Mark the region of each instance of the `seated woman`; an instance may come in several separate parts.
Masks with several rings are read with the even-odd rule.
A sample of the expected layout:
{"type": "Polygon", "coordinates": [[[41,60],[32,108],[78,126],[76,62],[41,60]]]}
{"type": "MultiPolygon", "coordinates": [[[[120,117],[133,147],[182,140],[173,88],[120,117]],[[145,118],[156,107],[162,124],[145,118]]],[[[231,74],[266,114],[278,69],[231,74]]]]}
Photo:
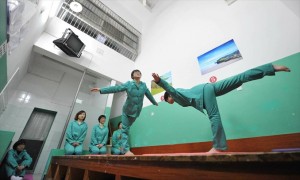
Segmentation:
{"type": "Polygon", "coordinates": [[[13,145],[13,149],[9,150],[7,156],[5,164],[5,168],[7,176],[11,179],[23,179],[23,178],[25,175],[25,169],[31,165],[32,161],[32,159],[25,149],[25,140],[21,139],[20,139],[13,145]]]}
{"type": "Polygon", "coordinates": [[[87,133],[87,129],[88,129],[87,123],[84,122],[86,117],[86,112],[82,110],[75,115],[75,116],[74,120],[69,123],[66,133],[65,152],[66,155],[81,155],[83,151],[83,143],[87,133]]]}
{"type": "Polygon", "coordinates": [[[98,119],[99,124],[98,124],[94,126],[91,135],[91,140],[89,148],[89,150],[91,153],[92,154],[106,154],[106,146],[108,138],[108,129],[106,125],[105,127],[106,116],[104,115],[100,115],[98,119]]]}
{"type": "Polygon", "coordinates": [[[122,141],[122,124],[120,121],[118,124],[118,130],[115,130],[113,134],[112,141],[112,154],[117,155],[121,155],[125,154],[125,150],[123,146],[124,143],[122,141]]]}

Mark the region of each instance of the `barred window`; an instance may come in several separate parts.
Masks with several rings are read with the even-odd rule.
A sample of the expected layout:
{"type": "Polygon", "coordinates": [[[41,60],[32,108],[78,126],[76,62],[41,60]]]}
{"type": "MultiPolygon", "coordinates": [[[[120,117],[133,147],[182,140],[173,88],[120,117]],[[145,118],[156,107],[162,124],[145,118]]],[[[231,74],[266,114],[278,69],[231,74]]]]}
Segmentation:
{"type": "Polygon", "coordinates": [[[73,0],[65,0],[62,4],[58,13],[57,17],[68,23],[83,32],[102,43],[119,53],[128,58],[134,61],[137,57],[139,52],[139,41],[142,34],[137,30],[115,13],[98,0],[75,0],[83,6],[81,12],[75,12],[70,8],[70,4],[75,1],[73,0]]]}

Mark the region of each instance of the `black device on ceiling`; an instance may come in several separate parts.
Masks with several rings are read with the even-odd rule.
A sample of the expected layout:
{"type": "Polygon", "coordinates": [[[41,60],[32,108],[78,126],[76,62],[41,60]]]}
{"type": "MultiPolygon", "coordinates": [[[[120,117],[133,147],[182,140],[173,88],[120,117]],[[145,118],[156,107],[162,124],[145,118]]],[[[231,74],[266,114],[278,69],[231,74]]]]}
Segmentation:
{"type": "Polygon", "coordinates": [[[85,45],[78,37],[70,28],[67,28],[64,33],[62,37],[53,41],[53,43],[63,51],[63,52],[72,57],[77,57],[78,59],[81,55],[85,47],[85,45]]]}

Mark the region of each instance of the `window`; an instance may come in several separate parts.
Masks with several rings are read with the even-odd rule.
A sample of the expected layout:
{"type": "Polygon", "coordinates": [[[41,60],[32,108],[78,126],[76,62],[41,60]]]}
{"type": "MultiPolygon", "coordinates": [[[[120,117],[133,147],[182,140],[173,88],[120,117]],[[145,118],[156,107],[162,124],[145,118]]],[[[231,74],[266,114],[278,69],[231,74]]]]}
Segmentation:
{"type": "Polygon", "coordinates": [[[75,1],[82,5],[82,12],[75,12],[71,10],[70,5],[73,0],[65,0],[62,4],[58,13],[57,17],[68,23],[102,43],[126,57],[134,61],[136,59],[139,52],[139,42],[141,33],[134,28],[115,13],[103,4],[98,0],[79,0],[75,1]]]}

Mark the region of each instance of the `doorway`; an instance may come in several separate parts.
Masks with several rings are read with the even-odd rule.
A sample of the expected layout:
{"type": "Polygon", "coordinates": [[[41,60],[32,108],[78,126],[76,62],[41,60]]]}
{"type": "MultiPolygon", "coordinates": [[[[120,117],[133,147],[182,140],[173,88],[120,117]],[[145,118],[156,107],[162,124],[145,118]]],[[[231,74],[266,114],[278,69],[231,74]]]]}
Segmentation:
{"type": "Polygon", "coordinates": [[[38,161],[39,156],[43,148],[43,146],[46,140],[52,125],[57,112],[38,108],[34,108],[34,109],[20,137],[20,139],[24,139],[26,142],[26,150],[28,153],[32,158],[32,162],[31,166],[27,169],[29,173],[30,172],[33,172],[38,161]]]}

